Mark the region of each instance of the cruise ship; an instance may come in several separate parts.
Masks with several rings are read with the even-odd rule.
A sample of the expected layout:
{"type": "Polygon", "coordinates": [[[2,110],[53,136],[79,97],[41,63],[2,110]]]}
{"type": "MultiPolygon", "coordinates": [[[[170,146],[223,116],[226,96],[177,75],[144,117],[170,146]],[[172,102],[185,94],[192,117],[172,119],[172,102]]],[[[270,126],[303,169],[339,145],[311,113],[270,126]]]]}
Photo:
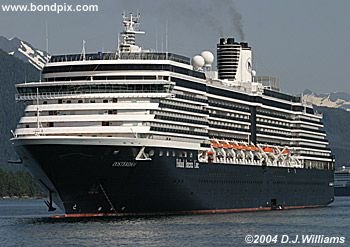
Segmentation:
{"type": "Polygon", "coordinates": [[[335,170],[335,175],[334,173],[335,178],[334,187],[335,196],[350,196],[350,167],[343,166],[339,169],[335,170]]]}
{"type": "Polygon", "coordinates": [[[123,15],[123,27],[116,51],[108,53],[85,53],[85,48],[80,54],[52,55],[42,72],[41,81],[16,84],[16,99],[25,104],[25,113],[19,121],[12,141],[21,159],[49,196],[47,203],[49,210],[54,210],[56,205],[64,210],[66,216],[160,215],[164,214],[217,213],[313,207],[325,206],[334,201],[334,158],[329,148],[326,134],[323,129],[322,116],[314,111],[312,107],[303,103],[301,98],[280,92],[274,86],[263,84],[253,68],[251,47],[245,42],[239,42],[232,38],[220,38],[217,44],[216,59],[212,52],[204,50],[191,59],[178,54],[143,49],[136,41],[136,37],[140,32],[140,15],[123,15]],[[214,59],[218,65],[214,69],[214,59]]]}

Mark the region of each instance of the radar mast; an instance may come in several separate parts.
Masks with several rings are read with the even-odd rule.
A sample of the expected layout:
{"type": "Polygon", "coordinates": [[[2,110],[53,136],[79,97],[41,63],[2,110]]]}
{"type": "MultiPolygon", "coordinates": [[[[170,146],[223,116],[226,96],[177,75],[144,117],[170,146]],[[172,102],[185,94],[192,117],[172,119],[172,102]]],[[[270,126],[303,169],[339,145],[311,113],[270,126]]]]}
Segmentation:
{"type": "Polygon", "coordinates": [[[135,38],[136,34],[143,34],[146,32],[138,30],[140,23],[140,16],[139,12],[136,16],[133,16],[131,12],[128,16],[124,12],[123,15],[123,23],[122,21],[123,26],[123,30],[121,33],[121,41],[119,41],[119,51],[122,52],[141,52],[142,50],[141,46],[136,45],[135,38]]]}

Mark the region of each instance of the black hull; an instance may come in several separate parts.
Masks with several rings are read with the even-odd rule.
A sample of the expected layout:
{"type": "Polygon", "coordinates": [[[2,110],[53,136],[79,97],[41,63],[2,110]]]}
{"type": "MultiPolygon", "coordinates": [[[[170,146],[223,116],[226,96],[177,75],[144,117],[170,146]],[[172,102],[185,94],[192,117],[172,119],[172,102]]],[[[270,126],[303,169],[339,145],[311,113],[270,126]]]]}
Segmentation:
{"type": "Polygon", "coordinates": [[[183,212],[228,212],[237,210],[262,209],[269,209],[280,206],[284,208],[324,206],[334,201],[333,177],[333,170],[300,169],[273,167],[266,167],[246,165],[210,164],[196,162],[197,152],[192,150],[192,158],[179,158],[177,154],[184,150],[172,150],[164,148],[151,148],[156,152],[150,161],[134,161],[139,148],[135,147],[129,147],[78,145],[44,145],[18,145],[16,149],[32,173],[47,189],[51,190],[55,203],[64,209],[67,214],[157,214],[183,212]],[[175,157],[171,154],[176,151],[175,157]]]}
{"type": "Polygon", "coordinates": [[[334,190],[335,196],[350,196],[350,187],[335,187],[334,190]]]}

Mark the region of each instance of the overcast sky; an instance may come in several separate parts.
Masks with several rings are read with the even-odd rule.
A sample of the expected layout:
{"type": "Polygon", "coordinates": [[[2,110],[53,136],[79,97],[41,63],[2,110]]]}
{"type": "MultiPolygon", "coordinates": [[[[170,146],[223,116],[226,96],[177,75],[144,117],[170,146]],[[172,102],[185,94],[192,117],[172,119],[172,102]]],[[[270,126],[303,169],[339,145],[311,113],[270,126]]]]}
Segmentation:
{"type": "MultiPolygon", "coordinates": [[[[139,38],[139,42],[146,48],[155,49],[158,42],[158,49],[161,49],[161,36],[165,40],[166,23],[168,23],[168,50],[191,57],[199,53],[203,50],[210,50],[215,54],[216,44],[220,36],[232,36],[239,40],[244,39],[253,47],[254,65],[258,75],[268,75],[278,77],[281,88],[286,92],[298,93],[307,88],[320,93],[335,91],[345,91],[350,93],[350,84],[347,73],[350,69],[349,63],[350,51],[350,1],[346,0],[187,0],[69,0],[43,1],[33,0],[28,2],[39,4],[61,3],[84,4],[99,4],[99,11],[95,13],[19,13],[8,13],[0,12],[0,34],[9,38],[16,36],[31,43],[35,47],[46,50],[45,26],[47,22],[49,33],[49,50],[50,54],[73,53],[80,53],[82,40],[86,40],[86,48],[88,52],[105,51],[112,51],[116,49],[117,36],[121,29],[121,16],[123,11],[130,12],[140,11],[142,18],[142,24],[141,29],[147,32],[139,38]]],[[[8,1],[0,0],[0,4],[11,3],[26,3],[26,1],[8,1]]]]}

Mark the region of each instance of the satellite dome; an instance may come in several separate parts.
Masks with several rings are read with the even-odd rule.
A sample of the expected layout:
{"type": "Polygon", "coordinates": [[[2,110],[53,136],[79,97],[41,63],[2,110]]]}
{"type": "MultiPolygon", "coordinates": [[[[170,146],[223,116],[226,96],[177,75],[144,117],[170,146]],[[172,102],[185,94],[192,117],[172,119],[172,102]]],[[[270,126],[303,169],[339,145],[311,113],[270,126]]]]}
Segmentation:
{"type": "Polygon", "coordinates": [[[251,73],[252,76],[256,76],[256,71],[254,70],[252,70],[251,73]]]}
{"type": "Polygon", "coordinates": [[[212,53],[209,51],[203,51],[202,50],[201,55],[204,59],[205,63],[205,65],[211,65],[214,61],[214,57],[213,53],[212,53]]]}
{"type": "Polygon", "coordinates": [[[203,57],[199,55],[197,55],[193,57],[192,60],[192,66],[195,68],[200,68],[204,66],[205,65],[205,61],[203,57]]]}

